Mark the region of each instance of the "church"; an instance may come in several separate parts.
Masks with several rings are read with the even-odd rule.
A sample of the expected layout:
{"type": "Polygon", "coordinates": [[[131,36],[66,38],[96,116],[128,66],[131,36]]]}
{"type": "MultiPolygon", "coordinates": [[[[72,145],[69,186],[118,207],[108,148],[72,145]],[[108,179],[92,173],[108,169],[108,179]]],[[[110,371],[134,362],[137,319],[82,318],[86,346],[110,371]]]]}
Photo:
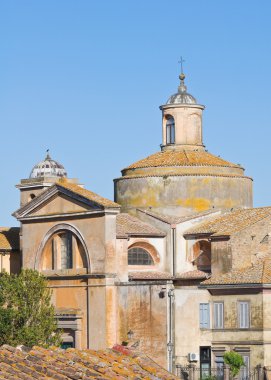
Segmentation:
{"type": "Polygon", "coordinates": [[[100,349],[123,343],[141,350],[170,371],[176,372],[179,367],[194,363],[199,367],[201,376],[210,374],[211,368],[223,368],[223,354],[230,349],[242,354],[246,366],[242,370],[243,379],[257,365],[271,365],[271,207],[253,208],[253,179],[245,175],[244,168],[209,153],[203,144],[202,127],[202,114],[205,108],[186,90],[185,75],[181,72],[178,90],[160,108],[162,115],[162,137],[161,150],[122,169],[120,177],[114,180],[114,202],[84,188],[77,179],[69,178],[65,168],[47,154],[44,160],[34,166],[29,177],[20,181],[16,186],[20,193],[20,207],[12,214],[20,222],[20,227],[1,228],[0,233],[1,270],[17,273],[22,268],[36,269],[48,279],[59,327],[63,332],[63,347],[100,349]]]}

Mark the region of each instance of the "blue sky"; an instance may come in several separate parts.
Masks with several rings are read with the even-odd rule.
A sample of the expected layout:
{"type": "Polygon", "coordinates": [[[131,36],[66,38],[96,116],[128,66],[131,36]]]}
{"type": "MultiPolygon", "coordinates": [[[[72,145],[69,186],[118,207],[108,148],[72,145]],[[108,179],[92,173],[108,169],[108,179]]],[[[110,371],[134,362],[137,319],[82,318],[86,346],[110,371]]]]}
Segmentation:
{"type": "Polygon", "coordinates": [[[133,162],[157,151],[161,142],[161,116],[159,108],[178,87],[179,55],[185,58],[184,68],[188,89],[206,109],[204,113],[204,141],[209,151],[226,159],[244,165],[247,175],[254,177],[254,206],[271,205],[270,150],[271,127],[270,114],[271,72],[270,67],[271,1],[227,0],[162,1],[158,0],[106,0],[102,1],[80,0],[1,0],[0,5],[0,118],[1,138],[0,205],[1,225],[16,225],[16,220],[9,215],[19,207],[19,192],[14,186],[23,178],[27,178],[33,165],[44,158],[46,149],[50,149],[51,155],[65,166],[69,176],[78,178],[88,188],[108,198],[113,199],[113,178],[120,176],[120,170],[133,162]]]}

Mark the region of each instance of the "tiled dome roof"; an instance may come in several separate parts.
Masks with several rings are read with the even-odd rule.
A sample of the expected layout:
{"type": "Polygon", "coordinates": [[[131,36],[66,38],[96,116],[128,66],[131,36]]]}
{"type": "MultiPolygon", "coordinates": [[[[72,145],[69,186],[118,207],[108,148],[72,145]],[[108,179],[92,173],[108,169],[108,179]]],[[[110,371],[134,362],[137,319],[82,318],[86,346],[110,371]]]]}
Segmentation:
{"type": "Polygon", "coordinates": [[[50,157],[49,153],[48,152],[45,158],[45,159],[34,166],[30,174],[29,178],[50,177],[67,177],[67,173],[65,169],[61,164],[54,160],[50,157]]]}
{"type": "Polygon", "coordinates": [[[215,166],[230,167],[239,168],[239,165],[231,163],[219,157],[213,155],[205,151],[187,151],[183,150],[179,151],[168,151],[164,151],[158,152],[154,154],[132,164],[125,169],[145,168],[152,167],[180,166],[215,166]]]}

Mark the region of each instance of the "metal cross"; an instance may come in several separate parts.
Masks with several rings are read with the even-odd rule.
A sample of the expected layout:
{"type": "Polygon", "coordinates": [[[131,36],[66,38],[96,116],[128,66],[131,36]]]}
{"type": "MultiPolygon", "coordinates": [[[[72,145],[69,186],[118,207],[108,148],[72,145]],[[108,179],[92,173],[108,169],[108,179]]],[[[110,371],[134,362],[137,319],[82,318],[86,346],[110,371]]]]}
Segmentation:
{"type": "Polygon", "coordinates": [[[183,75],[183,62],[185,62],[185,61],[182,56],[181,56],[179,61],[177,62],[181,64],[181,72],[183,75]]]}

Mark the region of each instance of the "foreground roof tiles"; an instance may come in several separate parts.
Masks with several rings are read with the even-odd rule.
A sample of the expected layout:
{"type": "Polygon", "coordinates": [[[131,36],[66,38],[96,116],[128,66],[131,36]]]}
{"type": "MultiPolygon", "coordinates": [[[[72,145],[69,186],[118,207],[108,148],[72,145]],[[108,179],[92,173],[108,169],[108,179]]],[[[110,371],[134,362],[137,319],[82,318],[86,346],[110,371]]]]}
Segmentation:
{"type": "Polygon", "coordinates": [[[186,150],[178,151],[170,151],[163,151],[155,153],[143,159],[132,164],[125,169],[131,169],[153,167],[178,166],[214,166],[233,167],[240,168],[240,166],[226,161],[219,157],[213,155],[205,151],[184,151],[186,150]]]}
{"type": "Polygon", "coordinates": [[[4,227],[0,227],[0,251],[15,251],[19,250],[19,236],[20,228],[18,227],[12,227],[8,228],[4,227]]]}
{"type": "Polygon", "coordinates": [[[271,259],[266,259],[259,262],[251,267],[244,268],[239,270],[234,270],[228,273],[222,274],[216,275],[218,276],[213,276],[209,279],[203,282],[202,285],[227,285],[250,284],[271,284],[271,259]]]}
{"type": "Polygon", "coordinates": [[[126,213],[119,213],[116,218],[117,222],[117,237],[139,236],[161,236],[161,237],[165,236],[165,233],[150,225],[146,223],[141,221],[141,220],[126,213]]]}
{"type": "Polygon", "coordinates": [[[114,379],[118,380],[131,379],[138,380],[142,379],[157,380],[163,379],[168,380],[178,379],[166,371],[146,356],[134,351],[132,351],[121,346],[116,346],[115,349],[109,349],[96,351],[92,350],[84,350],[80,351],[75,349],[62,350],[58,349],[45,349],[38,347],[34,347],[30,350],[21,350],[5,345],[0,348],[0,379],[3,380],[30,380],[35,379],[44,380],[51,379],[64,380],[75,379],[79,380],[104,379],[114,379]]]}
{"type": "Polygon", "coordinates": [[[262,208],[238,209],[207,221],[200,224],[196,227],[191,228],[185,232],[185,235],[210,234],[213,236],[229,236],[254,224],[267,217],[271,217],[271,207],[264,207],[262,208]]]}

